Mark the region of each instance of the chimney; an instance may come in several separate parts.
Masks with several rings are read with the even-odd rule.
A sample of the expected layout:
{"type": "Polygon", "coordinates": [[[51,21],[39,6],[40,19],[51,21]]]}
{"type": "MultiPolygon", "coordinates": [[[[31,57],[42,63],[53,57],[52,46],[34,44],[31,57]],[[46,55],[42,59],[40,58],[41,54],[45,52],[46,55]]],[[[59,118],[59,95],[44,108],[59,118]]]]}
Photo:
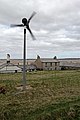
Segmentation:
{"type": "Polygon", "coordinates": [[[37,59],[40,59],[40,57],[41,56],[37,55],[37,59]]]}
{"type": "Polygon", "coordinates": [[[10,54],[7,54],[7,63],[10,63],[10,54]]]}

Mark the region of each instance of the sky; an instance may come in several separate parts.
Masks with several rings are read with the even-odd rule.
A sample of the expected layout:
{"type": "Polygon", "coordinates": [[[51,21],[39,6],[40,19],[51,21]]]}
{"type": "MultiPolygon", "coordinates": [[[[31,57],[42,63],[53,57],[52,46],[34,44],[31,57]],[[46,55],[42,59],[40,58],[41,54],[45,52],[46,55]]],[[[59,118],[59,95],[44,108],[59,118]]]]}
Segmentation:
{"type": "Polygon", "coordinates": [[[40,57],[45,58],[52,58],[55,56],[57,56],[57,58],[80,58],[80,0],[27,0],[0,0],[0,59],[3,59],[7,57],[5,56],[9,53],[12,59],[16,58],[15,59],[23,58],[23,32],[24,28],[11,28],[10,25],[13,24],[21,24],[22,20],[22,18],[26,17],[28,20],[34,10],[36,13],[36,14],[32,19],[30,22],[30,27],[32,31],[36,38],[36,40],[32,40],[32,39],[28,31],[27,32],[26,40],[27,40],[26,54],[27,58],[36,58],[37,55],[40,55],[40,57]]]}

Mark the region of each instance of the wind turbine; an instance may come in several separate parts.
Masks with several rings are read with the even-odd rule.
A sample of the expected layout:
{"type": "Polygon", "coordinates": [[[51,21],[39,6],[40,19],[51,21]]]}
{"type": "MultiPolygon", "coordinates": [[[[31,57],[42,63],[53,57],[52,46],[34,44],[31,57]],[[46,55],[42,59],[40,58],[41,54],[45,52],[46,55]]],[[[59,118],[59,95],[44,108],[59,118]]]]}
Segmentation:
{"type": "Polygon", "coordinates": [[[27,89],[26,88],[26,73],[25,75],[26,71],[26,28],[28,30],[33,40],[35,40],[35,37],[32,32],[29,26],[29,24],[31,20],[34,16],[36,13],[37,12],[33,12],[29,19],[28,20],[25,18],[22,19],[22,24],[11,24],[11,27],[24,27],[24,44],[23,57],[23,90],[27,89]]]}

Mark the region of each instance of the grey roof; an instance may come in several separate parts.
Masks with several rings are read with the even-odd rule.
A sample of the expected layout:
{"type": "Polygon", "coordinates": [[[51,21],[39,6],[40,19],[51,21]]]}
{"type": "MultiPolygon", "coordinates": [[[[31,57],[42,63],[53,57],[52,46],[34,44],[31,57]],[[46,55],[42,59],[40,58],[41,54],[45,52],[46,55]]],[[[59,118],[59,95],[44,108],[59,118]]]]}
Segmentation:
{"type": "Polygon", "coordinates": [[[4,68],[6,65],[6,67],[9,66],[13,66],[11,67],[15,66],[15,68],[22,68],[18,66],[17,66],[12,63],[5,63],[1,65],[0,64],[0,69],[4,68]]]}
{"type": "Polygon", "coordinates": [[[46,63],[50,62],[48,63],[52,62],[55,63],[56,62],[60,62],[56,59],[50,58],[41,58],[42,63],[43,62],[48,62],[46,63]]]}

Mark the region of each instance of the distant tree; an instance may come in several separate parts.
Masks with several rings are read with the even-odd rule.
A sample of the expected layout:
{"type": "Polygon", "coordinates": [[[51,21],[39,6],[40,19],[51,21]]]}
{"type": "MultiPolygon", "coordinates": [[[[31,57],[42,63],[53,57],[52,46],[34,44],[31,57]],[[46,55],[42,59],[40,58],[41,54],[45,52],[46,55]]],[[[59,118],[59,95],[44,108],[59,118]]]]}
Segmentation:
{"type": "Polygon", "coordinates": [[[56,55],[55,57],[54,55],[54,59],[57,59],[56,55]]]}

